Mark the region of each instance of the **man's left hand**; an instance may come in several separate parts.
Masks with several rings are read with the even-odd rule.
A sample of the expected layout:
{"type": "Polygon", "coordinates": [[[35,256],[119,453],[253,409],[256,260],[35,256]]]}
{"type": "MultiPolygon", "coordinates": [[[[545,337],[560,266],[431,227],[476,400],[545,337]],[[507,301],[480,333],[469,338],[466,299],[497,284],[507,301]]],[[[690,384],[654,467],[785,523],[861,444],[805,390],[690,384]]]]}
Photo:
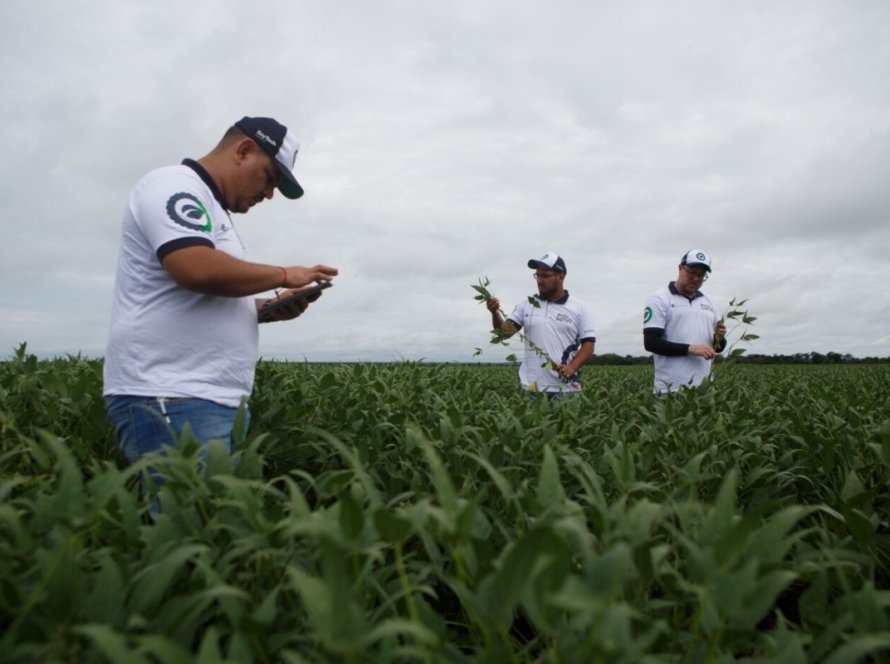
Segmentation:
{"type": "MultiPolygon", "coordinates": [[[[306,309],[310,303],[318,299],[323,293],[319,292],[304,298],[298,299],[287,305],[276,309],[269,317],[261,316],[261,322],[273,322],[291,320],[301,315],[306,309]]],[[[305,289],[301,288],[299,289],[291,289],[278,293],[274,299],[283,299],[288,297],[305,289]]],[[[258,301],[258,315],[260,315],[262,305],[265,301],[258,301]]]]}
{"type": "Polygon", "coordinates": [[[562,364],[557,366],[557,371],[561,378],[566,381],[570,380],[574,375],[577,372],[568,365],[562,364]]]}

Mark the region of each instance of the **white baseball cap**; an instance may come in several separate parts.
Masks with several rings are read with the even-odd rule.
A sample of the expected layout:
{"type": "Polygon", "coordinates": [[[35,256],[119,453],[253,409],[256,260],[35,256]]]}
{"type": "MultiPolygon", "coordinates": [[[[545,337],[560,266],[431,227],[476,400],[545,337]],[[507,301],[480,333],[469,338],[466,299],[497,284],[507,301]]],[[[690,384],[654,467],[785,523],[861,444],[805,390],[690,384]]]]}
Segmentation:
{"type": "Polygon", "coordinates": [[[690,266],[697,265],[702,265],[709,273],[711,270],[711,260],[709,256],[705,251],[698,249],[692,249],[686,252],[681,260],[681,264],[690,266]]]}
{"type": "Polygon", "coordinates": [[[554,252],[547,252],[545,255],[537,259],[530,259],[528,262],[528,267],[534,269],[538,268],[552,270],[564,273],[567,273],[566,265],[563,259],[554,252]]]}

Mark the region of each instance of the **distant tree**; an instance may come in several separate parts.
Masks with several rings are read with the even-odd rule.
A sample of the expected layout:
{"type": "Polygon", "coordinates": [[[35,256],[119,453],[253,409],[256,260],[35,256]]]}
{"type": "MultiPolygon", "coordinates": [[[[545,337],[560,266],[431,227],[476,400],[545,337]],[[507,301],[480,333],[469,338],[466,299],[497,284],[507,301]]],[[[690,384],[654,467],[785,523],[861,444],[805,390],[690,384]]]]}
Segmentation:
{"type": "MultiPolygon", "coordinates": [[[[739,364],[760,365],[784,365],[839,364],[890,363],[890,357],[873,357],[857,358],[848,353],[843,354],[831,351],[824,354],[813,351],[790,354],[754,354],[739,356],[736,360],[739,364]]],[[[600,365],[623,366],[651,364],[652,360],[651,356],[644,356],[620,355],[613,353],[595,354],[588,360],[587,365],[600,365]]],[[[726,361],[724,357],[718,355],[717,362],[726,361]]]]}

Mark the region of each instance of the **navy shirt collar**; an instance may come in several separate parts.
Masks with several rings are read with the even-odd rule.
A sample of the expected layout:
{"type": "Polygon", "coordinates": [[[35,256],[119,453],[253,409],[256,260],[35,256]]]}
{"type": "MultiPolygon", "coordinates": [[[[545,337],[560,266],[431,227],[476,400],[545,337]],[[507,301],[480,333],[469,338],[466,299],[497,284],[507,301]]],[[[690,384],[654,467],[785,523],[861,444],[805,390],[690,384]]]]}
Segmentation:
{"type": "Polygon", "coordinates": [[[220,204],[227,213],[229,210],[222,197],[221,193],[210,175],[202,165],[196,161],[188,158],[187,158],[182,161],[182,165],[189,167],[196,172],[196,173],[208,187],[219,204],[220,204]]]}
{"type": "Polygon", "coordinates": [[[691,301],[699,297],[703,296],[703,294],[700,290],[695,293],[692,297],[689,297],[679,291],[676,287],[674,281],[671,281],[668,287],[671,293],[685,298],[691,301]]]}
{"type": "Polygon", "coordinates": [[[566,290],[563,297],[561,299],[557,300],[544,300],[544,301],[562,305],[564,305],[567,301],[569,297],[569,292],[566,290]]]}

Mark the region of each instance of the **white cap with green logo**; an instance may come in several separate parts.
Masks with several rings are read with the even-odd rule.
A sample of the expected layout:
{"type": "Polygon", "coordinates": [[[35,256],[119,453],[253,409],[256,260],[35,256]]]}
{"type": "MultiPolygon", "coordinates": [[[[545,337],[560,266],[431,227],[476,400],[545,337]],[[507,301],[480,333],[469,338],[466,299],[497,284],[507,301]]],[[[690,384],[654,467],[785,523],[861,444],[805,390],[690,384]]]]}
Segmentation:
{"type": "Polygon", "coordinates": [[[709,272],[711,271],[711,260],[709,256],[705,251],[698,249],[691,249],[685,253],[681,260],[681,264],[690,266],[701,265],[709,272]]]}

